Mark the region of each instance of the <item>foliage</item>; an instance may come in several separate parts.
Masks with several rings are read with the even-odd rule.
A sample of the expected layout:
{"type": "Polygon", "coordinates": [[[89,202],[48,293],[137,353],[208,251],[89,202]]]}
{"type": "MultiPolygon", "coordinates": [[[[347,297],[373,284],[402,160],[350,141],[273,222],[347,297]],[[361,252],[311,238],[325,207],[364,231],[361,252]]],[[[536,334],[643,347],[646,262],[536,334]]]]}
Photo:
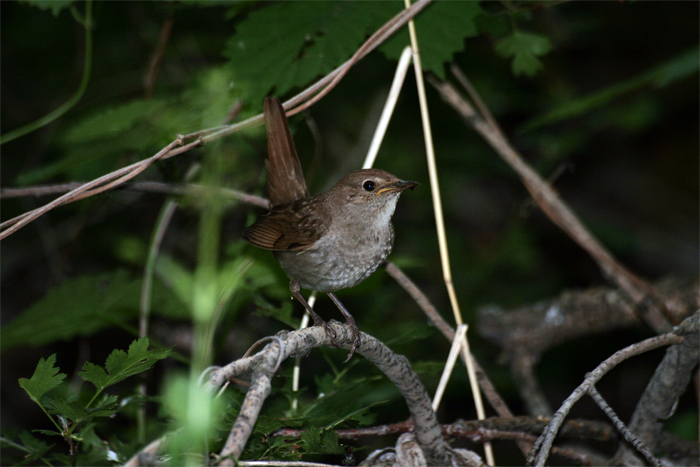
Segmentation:
{"type": "MultiPolygon", "coordinates": [[[[45,435],[62,437],[70,446],[71,457],[75,458],[79,447],[84,443],[89,444],[88,438],[98,438],[95,432],[97,418],[111,418],[129,404],[129,398],[121,398],[116,395],[103,394],[104,390],[130,377],[149,370],[157,361],[167,358],[170,354],[170,349],[148,350],[149,342],[148,338],[140,338],[132,343],[127,352],[117,349],[108,356],[104,367],[88,362],[83,365],[83,370],[78,373],[82,380],[93,384],[96,389],[87,402],[82,402],[86,395],[83,391],[77,392],[69,388],[62,388],[65,396],[57,394],[66,377],[56,365],[56,354],[51,355],[48,359],[40,359],[31,378],[19,378],[19,384],[26,392],[30,399],[37,404],[55,426],[56,430],[35,430],[45,435]]],[[[27,432],[20,434],[20,443],[13,443],[12,447],[18,448],[29,453],[32,460],[45,455],[51,447],[38,441],[27,432]]],[[[81,450],[90,450],[89,446],[81,450]]]]}
{"type": "MultiPolygon", "coordinates": [[[[13,397],[0,442],[7,465],[108,465],[124,461],[152,440],[171,432],[170,455],[176,462],[205,464],[203,446],[216,453],[239,410],[245,389],[229,388],[215,401],[197,384],[202,368],[236,359],[259,338],[299,325],[300,307],[289,299],[288,280],[268,252],[253,249],[240,240],[240,231],[262,212],[207,190],[187,197],[117,190],[58,209],[3,241],[2,324],[3,392],[13,397]],[[149,338],[136,339],[145,275],[150,264],[153,268],[149,338]],[[178,206],[151,264],[153,229],[165,198],[178,206]],[[134,376],[147,374],[148,397],[137,396],[134,376]],[[96,354],[106,359],[102,366],[87,361],[96,354]],[[142,402],[148,407],[145,420],[139,415],[142,402]]],[[[612,252],[650,277],[697,272],[697,27],[692,3],[601,2],[601,3],[434,1],[415,20],[424,71],[451,81],[447,65],[457,63],[517,145],[575,206],[612,252]]],[[[397,0],[369,2],[94,2],[94,68],[86,90],[75,106],[53,123],[3,145],[2,187],[92,180],[154,154],[177,136],[257,115],[267,94],[287,98],[345,62],[368,36],[405,6],[397,0]],[[162,51],[157,44],[170,18],[173,24],[162,51]],[[153,90],[143,84],[146,75],[156,78],[153,90]]],[[[604,280],[588,257],[539,215],[512,173],[428,90],[455,285],[468,323],[482,303],[516,306],[604,280]]],[[[407,415],[395,389],[358,357],[343,367],[336,363],[345,353],[325,349],[304,360],[301,390],[292,392],[289,373],[278,378],[244,454],[245,459],[339,459],[360,448],[338,438],[334,430],[395,422],[407,415]],[[284,426],[305,430],[296,438],[275,435],[284,426]]],[[[3,90],[3,135],[45,115],[74,93],[84,64],[82,2],[33,0],[3,4],[3,90]]],[[[359,164],[376,105],[391,82],[395,61],[409,41],[405,27],[352,69],[332,93],[291,123],[304,169],[321,166],[317,184],[326,186],[359,164]]],[[[423,185],[402,199],[395,216],[396,244],[392,257],[427,293],[446,318],[451,313],[442,286],[417,102],[409,76],[380,154],[379,166],[423,185]]],[[[342,297],[361,327],[408,357],[432,393],[448,347],[398,286],[381,271],[342,297]]],[[[208,185],[264,195],[264,128],[258,126],[156,164],[135,180],[208,185]]],[[[472,347],[502,390],[513,390],[513,382],[494,364],[496,352],[471,331],[472,347]]],[[[466,417],[462,387],[446,395],[441,419],[466,417]]],[[[36,207],[32,199],[2,199],[3,221],[36,207]]],[[[697,428],[697,415],[682,407],[670,430],[687,435],[697,428]]],[[[319,297],[317,310],[328,319],[341,317],[326,297],[319,297]]],[[[593,344],[601,353],[618,350],[618,335],[593,344]]],[[[555,398],[574,384],[548,378],[555,398]]],[[[592,367],[582,351],[569,368],[592,367]]],[[[543,375],[562,374],[544,365],[543,375]]]]}

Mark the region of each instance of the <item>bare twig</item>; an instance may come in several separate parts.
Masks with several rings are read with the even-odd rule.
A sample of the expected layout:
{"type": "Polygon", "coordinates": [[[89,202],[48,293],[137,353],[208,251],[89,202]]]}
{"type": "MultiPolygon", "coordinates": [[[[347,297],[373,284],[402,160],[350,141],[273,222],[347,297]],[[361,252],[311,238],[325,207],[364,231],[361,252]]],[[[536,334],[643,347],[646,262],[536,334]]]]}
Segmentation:
{"type": "MultiPolygon", "coordinates": [[[[638,325],[639,321],[625,294],[617,289],[600,287],[579,291],[566,291],[558,297],[514,310],[502,310],[492,305],[479,310],[478,331],[484,338],[502,347],[504,356],[510,367],[521,396],[525,402],[531,415],[551,415],[552,410],[542,391],[535,375],[535,366],[544,352],[560,344],[585,336],[638,325]]],[[[675,316],[684,319],[700,306],[697,282],[680,281],[668,279],[653,284],[666,298],[675,316]]]]}
{"type": "Polygon", "coordinates": [[[157,459],[161,452],[163,452],[169,439],[181,430],[176,430],[165,435],[153,441],[146,446],[134,455],[131,459],[124,463],[122,467],[142,467],[157,465],[157,459]]]}
{"type": "Polygon", "coordinates": [[[0,234],[0,240],[10,235],[22,227],[56,207],[83,199],[111,189],[135,177],[149,167],[158,160],[168,158],[203,144],[200,135],[201,131],[193,134],[181,137],[172,142],[152,157],[123,168],[101,177],[72,190],[66,194],[43,206],[2,223],[0,227],[4,229],[0,234]],[[185,139],[198,138],[193,142],[180,147],[185,139]]]}
{"type": "Polygon", "coordinates": [[[174,14],[170,12],[163,21],[160,32],[157,45],[153,52],[144,81],[145,95],[146,99],[150,99],[153,94],[157,77],[159,73],[166,46],[169,40],[174,22],[174,14]]]}
{"type": "MultiPolygon", "coordinates": [[[[71,203],[116,187],[135,177],[158,160],[172,157],[194,148],[250,127],[262,124],[264,117],[260,114],[242,122],[226,126],[203,130],[185,136],[181,136],[151,157],[103,176],[79,187],[41,207],[16,217],[0,224],[0,241],[42,215],[61,205],[71,203]],[[193,139],[197,140],[187,144],[185,142],[193,139]]],[[[299,103],[306,102],[291,110],[287,115],[293,115],[312,105],[332,89],[354,64],[384,41],[429,4],[433,0],[420,0],[410,8],[402,10],[370,37],[357,51],[352,58],[320,80],[285,103],[287,110],[299,103]]]]}
{"type": "MultiPolygon", "coordinates": [[[[517,416],[505,418],[494,417],[481,420],[460,421],[450,424],[440,425],[443,435],[468,439],[479,442],[480,432],[487,430],[494,433],[501,432],[533,434],[539,435],[551,420],[546,417],[517,416]]],[[[592,439],[600,441],[612,441],[617,439],[617,434],[610,424],[592,420],[577,419],[566,421],[563,425],[560,433],[561,437],[571,439],[592,439]]],[[[406,421],[372,427],[351,429],[339,429],[335,431],[340,439],[358,439],[368,436],[380,436],[410,432],[413,428],[413,424],[410,419],[406,421]]],[[[300,437],[305,430],[285,428],[274,431],[273,436],[300,437]]]]}
{"type": "MultiPolygon", "coordinates": [[[[675,411],[679,398],[685,391],[690,381],[693,371],[698,365],[699,360],[700,320],[700,311],[696,311],[694,315],[687,319],[674,330],[674,335],[679,335],[685,337],[683,341],[669,348],[639,400],[629,424],[629,428],[639,440],[654,449],[662,431],[664,421],[672,416],[675,411]]],[[[634,453],[628,446],[622,445],[614,457],[626,465],[636,465],[639,461],[634,453]]]]}
{"type": "MultiPolygon", "coordinates": [[[[267,209],[269,209],[269,200],[263,197],[252,195],[233,189],[208,186],[196,184],[175,184],[163,182],[147,181],[141,182],[126,183],[119,187],[120,190],[175,195],[200,196],[212,191],[217,191],[219,196],[235,199],[244,203],[267,209]]],[[[68,192],[84,185],[85,184],[78,182],[64,184],[36,186],[23,188],[0,188],[0,199],[14,198],[28,196],[41,196],[68,192]]]]}
{"type": "Polygon", "coordinates": [[[636,449],[654,466],[659,467],[663,465],[651,452],[649,449],[639,438],[635,437],[618,416],[614,410],[600,394],[594,386],[590,386],[587,392],[613,423],[618,431],[624,438],[628,442],[636,449]]]}
{"type": "Polygon", "coordinates": [[[594,385],[608,372],[623,361],[633,356],[641,354],[660,347],[683,342],[684,338],[673,333],[669,333],[639,342],[617,352],[603,362],[594,370],[587,375],[584,381],[564,402],[554,415],[547,428],[537,440],[528,458],[528,465],[534,464],[539,467],[543,467],[547,459],[555,437],[565,418],[575,403],[585,395],[590,387],[594,385]]]}
{"type": "MultiPolygon", "coordinates": [[[[463,118],[466,124],[479,133],[511,167],[517,173],[535,201],[549,218],[592,256],[606,276],[616,283],[631,299],[642,317],[656,332],[667,332],[671,329],[667,319],[675,320],[673,316],[668,314],[663,300],[651,285],[624,267],[587,229],[573,211],[558,195],[555,190],[532,169],[504,136],[498,127],[490,124],[488,119],[478,114],[468,101],[464,99],[451,84],[432,77],[428,79],[442,96],[443,100],[453,107],[463,118]]],[[[471,91],[476,94],[474,88],[470,87],[471,91]]]]}

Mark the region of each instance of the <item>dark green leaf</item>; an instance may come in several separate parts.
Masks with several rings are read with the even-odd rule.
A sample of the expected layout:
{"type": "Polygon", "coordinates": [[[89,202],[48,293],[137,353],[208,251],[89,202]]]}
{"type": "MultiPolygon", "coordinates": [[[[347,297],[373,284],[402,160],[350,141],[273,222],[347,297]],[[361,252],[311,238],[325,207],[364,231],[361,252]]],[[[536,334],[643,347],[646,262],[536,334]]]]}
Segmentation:
{"type": "Polygon", "coordinates": [[[538,34],[515,31],[512,35],[500,40],[496,45],[496,52],[504,58],[512,58],[512,68],[513,74],[517,76],[524,75],[531,77],[538,73],[543,66],[538,57],[545,55],[551,50],[552,46],[550,40],[546,37],[538,34]]]}
{"type": "Polygon", "coordinates": [[[52,354],[49,358],[45,360],[41,358],[38,363],[34,373],[30,379],[22,378],[19,379],[19,384],[28,394],[32,400],[41,406],[41,397],[49,391],[55,388],[62,383],[67,374],[58,373],[60,369],[54,366],[56,359],[56,354],[52,354]]]}
{"type": "MultiPolygon", "coordinates": [[[[96,275],[92,274],[68,280],[50,290],[44,297],[2,328],[2,339],[0,346],[3,350],[22,345],[38,346],[59,340],[68,340],[78,336],[88,336],[110,326],[124,322],[138,315],[139,303],[142,282],[141,278],[130,278],[126,271],[120,270],[115,272],[96,275]]],[[[159,281],[155,281],[153,289],[153,312],[182,318],[188,315],[187,308],[159,281]]]]}
{"type": "Polygon", "coordinates": [[[656,87],[662,87],[698,72],[700,50],[693,48],[642,74],[628,80],[614,84],[592,94],[572,100],[561,105],[548,112],[529,121],[522,127],[525,132],[541,126],[576,117],[606,106],[613,100],[636,90],[645,85],[652,85],[656,87]]]}
{"type": "Polygon", "coordinates": [[[77,424],[94,417],[107,417],[112,415],[118,411],[118,397],[115,395],[107,395],[94,407],[85,407],[74,398],[52,397],[47,397],[45,400],[47,409],[50,414],[59,415],[71,420],[73,428],[77,424]]]}
{"type": "Polygon", "coordinates": [[[257,104],[274,86],[276,94],[282,95],[294,87],[306,85],[320,75],[326,74],[349,58],[370,32],[392,16],[391,11],[398,12],[402,7],[400,2],[351,2],[320,2],[297,1],[275,3],[253,12],[238,25],[236,34],[229,39],[224,55],[230,60],[230,67],[237,80],[243,81],[248,90],[248,99],[257,104]],[[379,9],[380,17],[376,16],[379,9]]]}
{"type": "Polygon", "coordinates": [[[141,283],[141,279],[130,279],[126,270],[113,273],[87,275],[65,281],[48,292],[45,297],[35,303],[2,329],[2,350],[21,345],[39,346],[59,340],[68,340],[78,336],[88,336],[115,323],[123,322],[127,319],[138,315],[138,303],[141,283]]]}
{"type": "Polygon", "coordinates": [[[98,388],[98,393],[108,386],[115,384],[129,377],[147,370],[159,360],[166,358],[170,355],[170,349],[166,349],[148,350],[149,340],[144,337],[133,342],[128,349],[128,353],[121,350],[114,350],[108,357],[106,361],[106,372],[100,367],[89,362],[84,363],[83,370],[79,373],[83,380],[93,383],[98,388]]]}
{"type": "Polygon", "coordinates": [[[62,433],[54,430],[36,429],[31,432],[42,434],[48,436],[55,436],[62,437],[65,435],[62,433]]]}
{"type": "Polygon", "coordinates": [[[21,4],[22,3],[26,3],[33,6],[45,11],[50,10],[53,16],[57,16],[62,10],[70,7],[76,0],[22,0],[21,4]]]}
{"type": "Polygon", "coordinates": [[[301,434],[300,443],[307,454],[345,454],[345,448],[338,443],[338,436],[334,430],[325,430],[321,431],[315,427],[311,427],[301,434]]]}
{"type": "MultiPolygon", "coordinates": [[[[445,1],[432,3],[416,17],[415,21],[417,38],[421,55],[421,62],[423,70],[432,72],[441,79],[445,79],[444,63],[451,62],[454,54],[463,50],[466,38],[473,37],[478,34],[476,18],[483,12],[478,2],[470,1],[445,1]]],[[[394,59],[399,58],[404,47],[410,44],[408,30],[404,27],[378,48],[389,58],[394,59]]]]}
{"type": "Polygon", "coordinates": [[[357,421],[361,425],[367,425],[373,423],[376,417],[376,415],[372,413],[367,413],[370,409],[376,406],[386,404],[388,401],[377,401],[368,405],[343,416],[343,417],[333,422],[325,427],[327,429],[334,428],[343,423],[349,420],[353,420],[357,421]]]}
{"type": "MultiPolygon", "coordinates": [[[[22,457],[22,461],[15,464],[19,466],[24,465],[40,465],[37,461],[43,457],[54,445],[52,444],[48,444],[36,438],[29,432],[25,430],[19,433],[19,437],[21,444],[21,449],[27,453],[22,457]]],[[[3,448],[6,448],[5,444],[3,441],[3,448]]]]}
{"type": "Polygon", "coordinates": [[[78,423],[84,419],[87,415],[85,408],[80,404],[74,400],[71,400],[59,396],[55,397],[47,397],[45,400],[45,404],[47,409],[50,414],[59,415],[71,420],[72,422],[78,423]]]}

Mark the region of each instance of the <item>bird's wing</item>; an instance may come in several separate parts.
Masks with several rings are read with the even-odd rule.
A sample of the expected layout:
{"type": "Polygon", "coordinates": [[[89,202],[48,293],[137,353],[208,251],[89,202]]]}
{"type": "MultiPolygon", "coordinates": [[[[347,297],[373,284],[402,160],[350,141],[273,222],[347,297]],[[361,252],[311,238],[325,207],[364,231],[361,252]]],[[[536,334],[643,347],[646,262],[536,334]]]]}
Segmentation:
{"type": "Polygon", "coordinates": [[[260,218],[243,232],[243,239],[248,242],[260,248],[277,251],[302,251],[310,248],[325,234],[328,228],[328,217],[323,217],[325,213],[324,207],[317,205],[311,216],[304,207],[310,200],[306,199],[295,202],[274,207],[270,212],[260,218]],[[321,222],[324,218],[327,222],[321,222]]]}
{"type": "Polygon", "coordinates": [[[264,114],[267,128],[268,146],[268,158],[266,162],[268,195],[272,206],[290,203],[310,196],[307,188],[302,170],[291,134],[285,112],[279,100],[267,97],[264,102],[264,114]]]}

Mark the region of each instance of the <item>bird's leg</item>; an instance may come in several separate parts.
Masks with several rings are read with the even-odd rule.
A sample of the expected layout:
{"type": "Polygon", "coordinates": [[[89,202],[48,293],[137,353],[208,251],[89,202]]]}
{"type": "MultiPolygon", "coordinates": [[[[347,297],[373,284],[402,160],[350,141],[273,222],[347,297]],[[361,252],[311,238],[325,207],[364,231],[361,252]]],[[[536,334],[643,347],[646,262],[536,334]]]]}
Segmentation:
{"type": "Polygon", "coordinates": [[[336,335],[334,330],[316,313],[303,296],[300,291],[301,290],[299,282],[293,278],[290,282],[290,289],[294,297],[299,300],[306,310],[312,317],[315,326],[321,326],[329,337],[332,345],[338,347],[337,343],[335,339],[336,335]]]}
{"type": "Polygon", "coordinates": [[[328,295],[338,308],[346,319],[345,325],[350,329],[352,336],[352,347],[350,352],[345,362],[349,361],[352,357],[354,353],[357,348],[361,343],[361,339],[359,329],[357,326],[354,318],[334,294],[329,292],[328,295]]]}

